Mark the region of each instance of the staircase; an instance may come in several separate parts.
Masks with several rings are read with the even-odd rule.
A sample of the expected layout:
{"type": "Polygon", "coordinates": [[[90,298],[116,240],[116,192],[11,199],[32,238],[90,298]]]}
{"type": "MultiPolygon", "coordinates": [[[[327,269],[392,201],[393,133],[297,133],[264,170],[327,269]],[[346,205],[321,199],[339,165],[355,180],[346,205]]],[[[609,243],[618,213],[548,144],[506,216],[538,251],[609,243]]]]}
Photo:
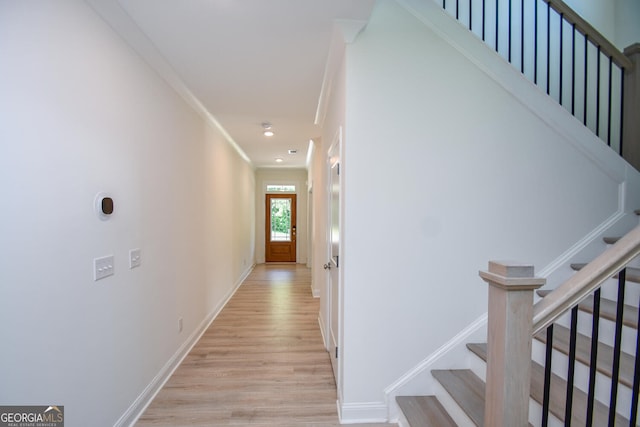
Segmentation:
{"type": "MultiPolygon", "coordinates": [[[[640,262],[637,258],[627,266],[623,281],[616,275],[596,291],[597,297],[591,296],[581,301],[573,311],[555,321],[551,329],[552,347],[545,348],[550,333],[543,331],[534,335],[531,369],[530,404],[530,425],[543,425],[541,411],[548,403],[549,425],[600,426],[637,425],[635,420],[629,421],[629,414],[637,411],[638,379],[640,359],[636,361],[640,288],[640,262]],[[621,281],[625,303],[618,305],[617,284],[621,281]],[[550,378],[547,403],[545,401],[545,374],[550,378]],[[610,414],[609,408],[614,394],[613,404],[618,409],[610,414]],[[568,361],[575,360],[575,368],[567,369],[568,361]],[[550,372],[545,373],[545,366],[550,361],[550,372]],[[567,388],[567,378],[575,385],[567,388]],[[587,381],[592,375],[596,380],[591,383],[587,381]],[[576,330],[572,347],[572,330],[576,330]],[[567,412],[567,401],[573,402],[567,412]],[[587,413],[592,413],[592,419],[587,420],[587,413]],[[593,323],[594,311],[599,313],[593,323]],[[619,384],[614,390],[611,384],[619,384]],[[572,324],[577,327],[569,329],[572,324]]],[[[440,383],[447,394],[447,400],[453,400],[458,407],[450,415],[436,396],[397,396],[396,400],[407,422],[401,420],[400,424],[414,427],[483,426],[485,421],[485,383],[472,369],[431,370],[433,377],[440,383]]],[[[487,361],[487,343],[473,343],[467,345],[468,350],[482,363],[487,361]]],[[[608,245],[616,244],[618,237],[608,237],[603,240],[608,245]]],[[[572,264],[574,270],[581,270],[586,264],[572,264]]],[[[544,297],[551,292],[540,290],[537,295],[544,297]]],[[[634,212],[640,216],[640,209],[634,212]]]]}

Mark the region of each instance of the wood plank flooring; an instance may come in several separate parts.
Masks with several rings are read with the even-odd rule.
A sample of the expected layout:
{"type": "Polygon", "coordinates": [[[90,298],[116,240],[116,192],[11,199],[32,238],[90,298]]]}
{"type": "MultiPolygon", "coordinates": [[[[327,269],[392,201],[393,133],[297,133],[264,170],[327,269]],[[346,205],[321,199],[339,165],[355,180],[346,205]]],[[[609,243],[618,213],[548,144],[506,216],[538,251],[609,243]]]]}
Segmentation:
{"type": "Polygon", "coordinates": [[[339,425],[336,406],[336,388],[328,354],[323,345],[318,323],[319,300],[312,297],[310,286],[310,270],[304,266],[292,264],[259,264],[252,272],[162,389],[135,426],[308,426],[328,427],[339,425]]]}

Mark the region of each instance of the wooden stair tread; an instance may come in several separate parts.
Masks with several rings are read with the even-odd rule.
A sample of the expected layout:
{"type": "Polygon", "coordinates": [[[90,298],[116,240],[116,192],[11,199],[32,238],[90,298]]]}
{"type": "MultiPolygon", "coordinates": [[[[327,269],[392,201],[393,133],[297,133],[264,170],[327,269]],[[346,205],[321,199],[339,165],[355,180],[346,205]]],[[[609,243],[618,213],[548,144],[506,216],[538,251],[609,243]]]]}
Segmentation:
{"type": "MultiPolygon", "coordinates": [[[[601,297],[600,304],[600,317],[615,322],[616,318],[617,306],[616,302],[601,297]]],[[[625,305],[623,311],[623,325],[637,329],[638,325],[638,309],[632,306],[625,305]]],[[[594,299],[592,294],[579,303],[579,309],[588,313],[593,314],[593,309],[594,299]]],[[[536,293],[542,297],[547,295],[552,291],[548,290],[540,290],[536,293]]]]}
{"type": "MultiPolygon", "coordinates": [[[[601,373],[611,378],[612,374],[613,358],[613,347],[607,345],[599,341],[597,349],[597,370],[601,373]]],[[[626,353],[621,353],[620,364],[619,379],[621,383],[629,387],[633,387],[633,382],[635,362],[634,357],[626,353]]],[[[554,328],[553,347],[566,355],[569,355],[570,331],[568,328],[555,324],[554,328]]],[[[576,347],[576,360],[588,366],[590,365],[591,345],[591,338],[581,334],[577,334],[576,347]]],[[[534,337],[538,340],[546,344],[546,331],[542,331],[534,337]]]]}
{"type": "Polygon", "coordinates": [[[604,237],[603,240],[606,244],[610,244],[611,245],[616,243],[620,238],[621,237],[604,237]]]}
{"type": "MultiPolygon", "coordinates": [[[[554,374],[551,375],[551,392],[549,410],[552,414],[561,420],[564,420],[566,397],[566,390],[567,384],[565,380],[554,374]]],[[[573,396],[572,415],[572,425],[586,425],[586,419],[587,395],[579,389],[574,388],[573,396]]],[[[531,397],[542,405],[544,384],[544,367],[532,361],[531,384],[531,397]]],[[[608,407],[596,400],[594,404],[593,426],[601,426],[608,425],[608,407]]],[[[486,344],[468,344],[467,347],[475,354],[486,362],[487,357],[486,352],[486,344]]],[[[616,414],[615,425],[628,425],[628,421],[618,414],[616,414]]]]}
{"type": "Polygon", "coordinates": [[[417,427],[457,427],[456,424],[435,396],[397,396],[396,400],[407,420],[410,426],[417,427]]]}

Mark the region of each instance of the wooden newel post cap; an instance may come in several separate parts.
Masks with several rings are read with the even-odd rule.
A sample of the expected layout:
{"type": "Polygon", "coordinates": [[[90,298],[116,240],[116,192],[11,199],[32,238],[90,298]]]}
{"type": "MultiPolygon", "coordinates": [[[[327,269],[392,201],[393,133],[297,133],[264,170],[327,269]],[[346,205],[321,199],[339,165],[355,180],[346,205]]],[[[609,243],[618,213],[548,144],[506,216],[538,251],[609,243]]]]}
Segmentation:
{"type": "Polygon", "coordinates": [[[479,274],[481,278],[492,286],[513,290],[535,290],[542,286],[546,283],[546,279],[542,278],[538,278],[534,276],[534,266],[529,264],[522,263],[514,261],[490,261],[488,267],[488,271],[480,271],[479,274]]]}

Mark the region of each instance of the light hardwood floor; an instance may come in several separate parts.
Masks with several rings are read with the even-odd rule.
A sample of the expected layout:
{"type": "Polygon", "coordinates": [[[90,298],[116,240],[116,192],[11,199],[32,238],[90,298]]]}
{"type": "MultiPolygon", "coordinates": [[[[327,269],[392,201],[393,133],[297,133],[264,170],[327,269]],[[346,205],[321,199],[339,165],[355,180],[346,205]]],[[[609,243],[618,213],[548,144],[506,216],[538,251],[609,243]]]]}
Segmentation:
{"type": "Polygon", "coordinates": [[[339,425],[336,407],[336,389],[328,354],[323,345],[318,323],[319,300],[312,297],[310,286],[310,270],[300,265],[260,264],[255,268],[149,406],[136,425],[140,427],[149,426],[311,426],[326,427],[339,425]]]}

